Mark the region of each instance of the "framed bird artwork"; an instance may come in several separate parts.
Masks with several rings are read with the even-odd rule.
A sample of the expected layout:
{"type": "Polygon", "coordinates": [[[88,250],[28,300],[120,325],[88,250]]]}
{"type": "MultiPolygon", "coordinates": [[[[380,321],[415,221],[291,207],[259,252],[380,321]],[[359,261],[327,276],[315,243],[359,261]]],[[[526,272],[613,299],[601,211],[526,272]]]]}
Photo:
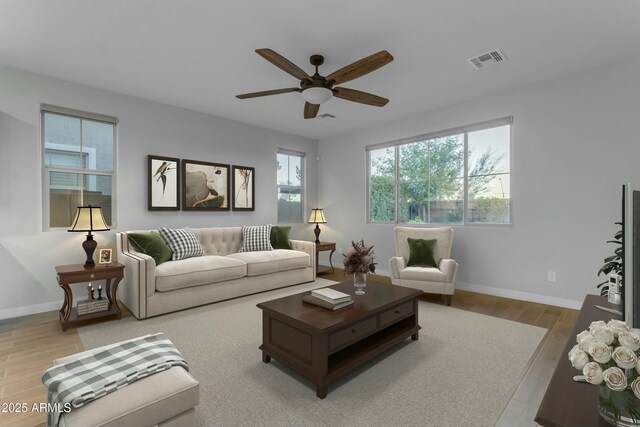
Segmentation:
{"type": "Polygon", "coordinates": [[[148,210],[180,210],[179,200],[180,184],[180,159],[150,155],[148,157],[148,210]]]}

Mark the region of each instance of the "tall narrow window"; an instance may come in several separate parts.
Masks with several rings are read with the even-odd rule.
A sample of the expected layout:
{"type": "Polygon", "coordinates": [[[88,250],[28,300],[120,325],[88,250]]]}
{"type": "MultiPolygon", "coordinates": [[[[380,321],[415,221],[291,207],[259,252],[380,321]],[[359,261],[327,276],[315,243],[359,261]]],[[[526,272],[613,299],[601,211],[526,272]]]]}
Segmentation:
{"type": "Polygon", "coordinates": [[[418,224],[510,224],[510,177],[511,117],[490,122],[456,129],[378,146],[368,147],[368,222],[392,222],[418,224]]]}
{"type": "Polygon", "coordinates": [[[103,214],[108,225],[112,225],[113,214],[114,147],[116,118],[53,106],[42,105],[42,130],[45,196],[45,221],[49,228],[69,227],[75,215],[77,206],[101,206],[103,214]]]}
{"type": "Polygon", "coordinates": [[[304,206],[304,166],[305,154],[288,150],[279,149],[277,155],[277,208],[278,222],[303,222],[304,206]]]}

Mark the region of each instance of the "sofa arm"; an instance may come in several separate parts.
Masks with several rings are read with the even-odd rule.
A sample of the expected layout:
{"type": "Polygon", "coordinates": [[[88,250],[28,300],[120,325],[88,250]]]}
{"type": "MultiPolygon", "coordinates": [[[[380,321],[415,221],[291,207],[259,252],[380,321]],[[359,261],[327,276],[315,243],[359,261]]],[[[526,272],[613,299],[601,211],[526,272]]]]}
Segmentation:
{"type": "Polygon", "coordinates": [[[406,266],[406,262],[404,258],[402,257],[393,257],[389,260],[389,264],[392,278],[399,279],[400,277],[400,271],[404,269],[406,266]]]}
{"type": "Polygon", "coordinates": [[[314,242],[299,240],[289,240],[293,250],[305,252],[309,254],[310,260],[310,266],[312,267],[314,276],[315,278],[316,272],[316,246],[314,242]]]}
{"type": "Polygon", "coordinates": [[[118,261],[125,266],[125,277],[118,290],[120,299],[136,318],[143,319],[147,317],[147,309],[146,304],[147,298],[155,293],[155,274],[156,264],[154,259],[147,255],[133,250],[129,244],[127,232],[119,232],[116,239],[117,245],[117,253],[118,261]]]}
{"type": "Polygon", "coordinates": [[[453,283],[458,264],[455,260],[451,259],[446,259],[441,259],[438,267],[446,276],[446,283],[453,283]]]}

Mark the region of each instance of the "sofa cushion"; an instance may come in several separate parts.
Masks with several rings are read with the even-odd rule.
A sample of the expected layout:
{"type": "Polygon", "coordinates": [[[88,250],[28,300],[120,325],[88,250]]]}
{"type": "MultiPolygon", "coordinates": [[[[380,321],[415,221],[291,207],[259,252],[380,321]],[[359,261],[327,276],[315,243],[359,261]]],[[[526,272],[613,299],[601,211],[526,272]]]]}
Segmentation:
{"type": "Polygon", "coordinates": [[[173,252],[172,260],[176,261],[192,257],[199,257],[204,255],[202,247],[192,231],[187,228],[183,229],[174,229],[160,228],[159,232],[162,237],[167,243],[173,252]]]}
{"type": "Polygon", "coordinates": [[[409,246],[409,258],[407,262],[407,266],[424,267],[437,267],[438,265],[435,259],[435,248],[437,243],[437,239],[421,239],[407,238],[409,246]]]}
{"type": "Polygon", "coordinates": [[[263,226],[242,226],[243,241],[243,245],[240,252],[267,251],[271,251],[273,249],[270,242],[271,226],[270,224],[263,226]]]}
{"type": "Polygon", "coordinates": [[[152,257],[155,261],[157,266],[172,259],[172,250],[158,232],[132,232],[127,234],[129,241],[136,251],[143,253],[152,257]]]}
{"type": "Polygon", "coordinates": [[[407,267],[399,271],[399,275],[401,279],[412,280],[426,281],[439,282],[444,282],[447,277],[447,275],[443,272],[437,268],[429,267],[407,267]]]}
{"type": "Polygon", "coordinates": [[[178,261],[172,261],[164,263],[156,268],[156,290],[161,292],[208,284],[240,278],[246,276],[247,266],[243,261],[227,257],[214,255],[190,258],[178,261]]]}
{"type": "Polygon", "coordinates": [[[276,226],[272,225],[271,227],[270,242],[273,249],[292,249],[291,245],[289,241],[289,234],[291,230],[291,226],[276,226]]]}
{"type": "Polygon", "coordinates": [[[300,251],[277,249],[272,251],[250,252],[245,252],[227,255],[227,258],[232,258],[246,263],[247,267],[247,276],[257,276],[281,271],[297,269],[306,267],[310,265],[310,258],[308,254],[300,251]]]}

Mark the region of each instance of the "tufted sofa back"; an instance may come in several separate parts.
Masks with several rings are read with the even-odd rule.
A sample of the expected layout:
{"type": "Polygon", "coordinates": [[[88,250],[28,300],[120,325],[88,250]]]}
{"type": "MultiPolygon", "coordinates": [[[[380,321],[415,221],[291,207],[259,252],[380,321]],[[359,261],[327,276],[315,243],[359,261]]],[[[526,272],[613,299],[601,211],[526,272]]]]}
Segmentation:
{"type": "Polygon", "coordinates": [[[199,241],[206,255],[226,255],[239,252],[242,246],[242,227],[213,227],[211,228],[191,228],[191,230],[199,241]]]}

